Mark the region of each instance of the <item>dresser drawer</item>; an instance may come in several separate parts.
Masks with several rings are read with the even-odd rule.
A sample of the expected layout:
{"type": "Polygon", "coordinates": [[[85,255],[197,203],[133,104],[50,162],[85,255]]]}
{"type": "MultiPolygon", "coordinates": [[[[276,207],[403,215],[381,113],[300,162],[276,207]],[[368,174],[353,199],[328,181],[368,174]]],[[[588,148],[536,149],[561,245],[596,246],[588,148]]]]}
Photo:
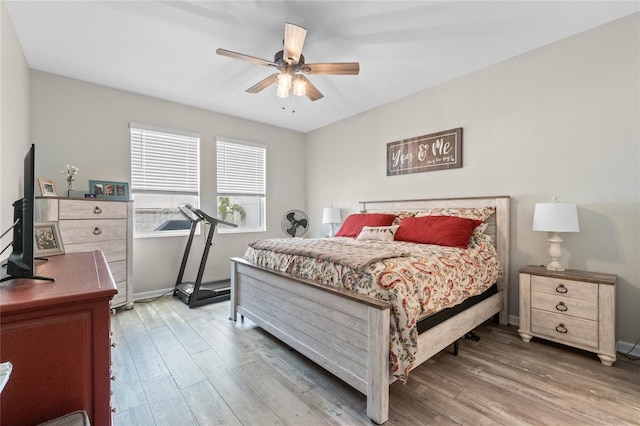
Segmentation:
{"type": "Polygon", "coordinates": [[[118,291],[117,293],[113,298],[111,302],[112,305],[118,305],[122,304],[126,302],[126,286],[127,286],[126,282],[117,282],[116,285],[118,291]]]}
{"type": "Polygon", "coordinates": [[[126,261],[117,261],[108,263],[108,265],[114,280],[117,283],[122,282],[126,282],[127,276],[127,268],[126,261]]]}
{"type": "Polygon", "coordinates": [[[69,244],[95,242],[114,240],[125,240],[127,236],[127,225],[126,220],[114,219],[108,220],[59,220],[59,226],[64,245],[69,244]]]}
{"type": "Polygon", "coordinates": [[[539,292],[532,292],[531,299],[531,306],[532,308],[559,314],[596,321],[598,320],[598,312],[597,299],[595,302],[587,300],[569,298],[559,294],[551,294],[539,292]]]}
{"type": "Polygon", "coordinates": [[[113,241],[98,242],[74,244],[64,244],[65,253],[72,253],[94,251],[98,250],[103,252],[108,263],[119,261],[127,260],[127,247],[126,240],[111,240],[113,241]]]}
{"type": "Polygon", "coordinates": [[[546,336],[550,339],[562,343],[566,343],[585,348],[598,349],[598,322],[584,319],[571,317],[566,315],[558,314],[532,309],[531,314],[531,332],[537,335],[546,336]]]}
{"type": "Polygon", "coordinates": [[[108,219],[117,218],[126,219],[128,206],[126,202],[74,200],[68,199],[59,199],[59,219],[108,219]]]}
{"type": "Polygon", "coordinates": [[[557,295],[561,296],[565,298],[578,299],[597,306],[598,294],[598,284],[540,276],[531,276],[531,294],[538,293],[557,295]]]}

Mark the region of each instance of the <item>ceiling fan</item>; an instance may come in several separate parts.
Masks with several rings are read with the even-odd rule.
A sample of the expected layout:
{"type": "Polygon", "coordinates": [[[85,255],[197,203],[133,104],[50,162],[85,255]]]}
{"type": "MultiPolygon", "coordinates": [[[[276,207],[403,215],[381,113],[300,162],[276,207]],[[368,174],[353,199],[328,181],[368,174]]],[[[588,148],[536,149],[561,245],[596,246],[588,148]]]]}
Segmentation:
{"type": "Polygon", "coordinates": [[[277,97],[287,98],[292,90],[295,95],[302,96],[306,95],[312,102],[320,99],[324,96],[303,74],[336,75],[359,75],[359,63],[357,62],[307,64],[301,52],[305,39],[307,30],[294,24],[285,23],[284,48],[275,54],[273,62],[255,57],[219,48],[215,50],[217,54],[275,68],[280,71],[267,77],[245,91],[249,93],[257,93],[277,82],[277,97]]]}

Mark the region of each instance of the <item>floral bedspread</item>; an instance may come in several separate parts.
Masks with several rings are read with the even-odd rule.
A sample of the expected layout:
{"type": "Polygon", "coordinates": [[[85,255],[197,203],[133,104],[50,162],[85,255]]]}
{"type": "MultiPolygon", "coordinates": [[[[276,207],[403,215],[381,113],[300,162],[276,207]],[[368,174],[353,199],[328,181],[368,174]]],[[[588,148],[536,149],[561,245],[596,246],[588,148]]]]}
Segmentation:
{"type": "MultiPolygon", "coordinates": [[[[405,382],[414,362],[417,349],[417,319],[456,305],[468,298],[483,292],[498,280],[502,274],[496,250],[484,234],[474,234],[467,249],[395,241],[389,242],[367,240],[363,241],[347,238],[306,239],[324,247],[331,253],[338,246],[350,245],[367,247],[384,251],[410,252],[411,256],[395,257],[372,262],[360,270],[354,270],[333,257],[332,261],[286,253],[282,253],[249,247],[244,258],[252,263],[315,281],[322,284],[346,289],[391,303],[390,340],[390,360],[392,373],[400,382],[405,382]]],[[[282,239],[290,242],[296,239],[282,239]]]]}

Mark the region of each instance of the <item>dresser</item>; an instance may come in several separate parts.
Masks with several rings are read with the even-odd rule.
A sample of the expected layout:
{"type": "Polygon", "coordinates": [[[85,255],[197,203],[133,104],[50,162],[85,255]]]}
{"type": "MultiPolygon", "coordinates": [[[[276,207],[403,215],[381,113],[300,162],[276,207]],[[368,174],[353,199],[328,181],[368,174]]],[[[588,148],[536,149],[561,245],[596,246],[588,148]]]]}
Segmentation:
{"type": "Polygon", "coordinates": [[[57,221],[59,226],[65,253],[73,253],[97,250],[102,251],[106,258],[118,291],[112,302],[112,309],[123,305],[128,309],[133,308],[133,258],[132,253],[133,231],[133,203],[129,201],[75,198],[49,197],[37,197],[35,204],[35,222],[57,221]]]}
{"type": "Polygon", "coordinates": [[[615,340],[615,301],[616,275],[575,270],[557,271],[550,271],[541,266],[529,266],[520,270],[520,326],[518,331],[523,341],[529,342],[534,336],[596,353],[604,365],[611,366],[616,359],[615,340]]]}
{"type": "Polygon", "coordinates": [[[102,252],[81,253],[50,256],[48,261],[35,260],[35,275],[54,278],[55,282],[25,279],[14,279],[3,283],[0,290],[0,362],[12,362],[11,377],[2,392],[0,400],[0,424],[17,426],[38,424],[78,410],[85,410],[92,425],[111,425],[110,389],[111,376],[110,300],[117,292],[102,252]]]}

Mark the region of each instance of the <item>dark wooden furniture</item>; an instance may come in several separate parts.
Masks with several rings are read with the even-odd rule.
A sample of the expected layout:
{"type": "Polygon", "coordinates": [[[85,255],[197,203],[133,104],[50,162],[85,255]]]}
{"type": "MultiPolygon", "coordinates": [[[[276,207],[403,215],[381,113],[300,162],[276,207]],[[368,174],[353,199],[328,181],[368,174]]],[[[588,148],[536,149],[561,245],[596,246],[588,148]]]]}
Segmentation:
{"type": "Polygon", "coordinates": [[[102,252],[97,251],[53,256],[48,261],[36,260],[37,275],[55,278],[55,282],[21,279],[7,281],[0,286],[0,362],[10,361],[14,366],[11,378],[0,396],[0,423],[13,426],[38,424],[77,410],[86,410],[92,425],[111,425],[110,391],[110,301],[116,293],[116,287],[102,252]]]}

